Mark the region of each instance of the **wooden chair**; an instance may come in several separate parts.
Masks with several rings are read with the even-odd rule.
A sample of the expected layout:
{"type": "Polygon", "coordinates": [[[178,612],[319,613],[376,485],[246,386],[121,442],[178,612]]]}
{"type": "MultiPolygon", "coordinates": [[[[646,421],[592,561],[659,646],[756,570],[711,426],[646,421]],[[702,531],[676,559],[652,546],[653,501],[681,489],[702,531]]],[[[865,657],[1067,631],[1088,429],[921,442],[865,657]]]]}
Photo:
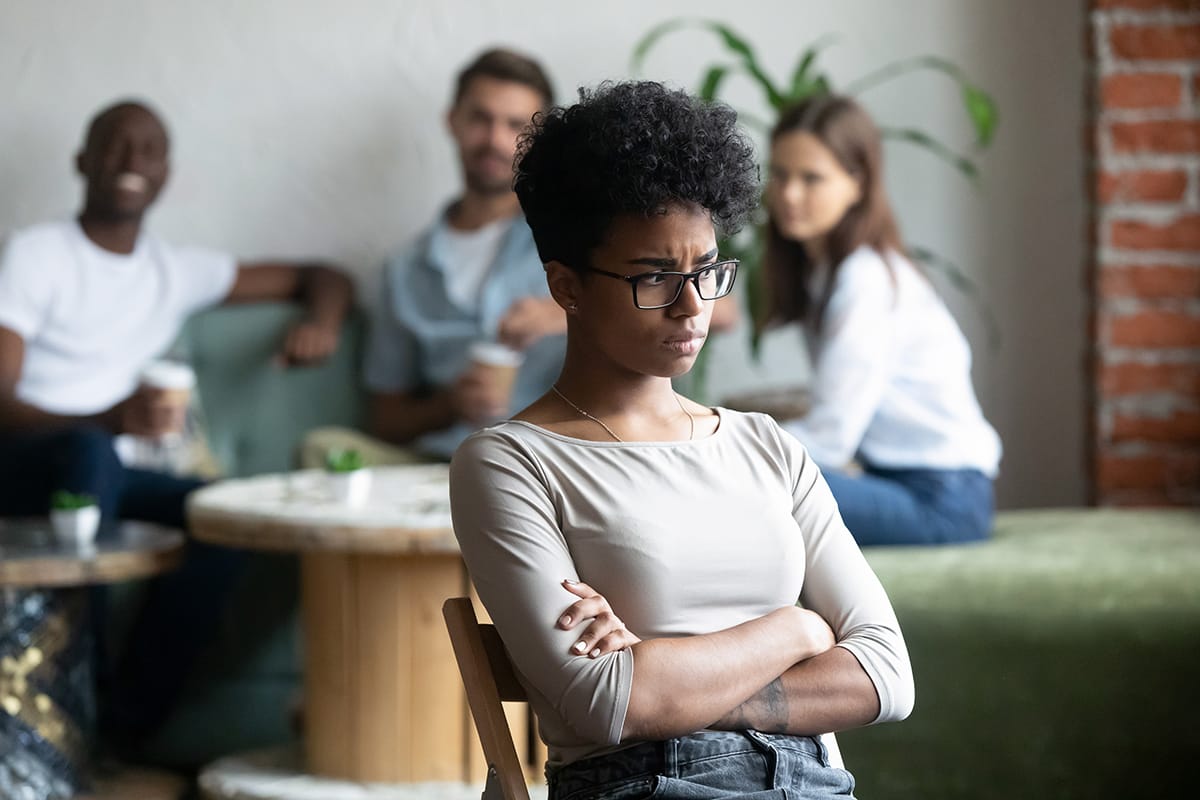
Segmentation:
{"type": "Polygon", "coordinates": [[[479,623],[471,599],[464,597],[446,599],[443,608],[443,614],[488,768],[482,800],[530,800],[525,776],[502,705],[504,701],[527,702],[526,692],[517,680],[501,639],[493,625],[479,623]]]}

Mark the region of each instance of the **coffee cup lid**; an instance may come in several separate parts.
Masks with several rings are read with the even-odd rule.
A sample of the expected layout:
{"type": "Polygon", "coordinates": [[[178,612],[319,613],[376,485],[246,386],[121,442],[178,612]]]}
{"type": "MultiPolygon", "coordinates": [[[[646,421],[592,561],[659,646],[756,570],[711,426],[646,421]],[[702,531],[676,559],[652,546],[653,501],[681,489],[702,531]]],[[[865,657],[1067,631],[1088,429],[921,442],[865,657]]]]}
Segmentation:
{"type": "Polygon", "coordinates": [[[475,361],[493,366],[518,367],[523,363],[524,357],[522,353],[499,343],[490,341],[480,341],[474,343],[470,349],[470,356],[475,361]]]}
{"type": "Polygon", "coordinates": [[[161,389],[189,390],[195,387],[196,377],[191,367],[183,363],[165,360],[156,360],[147,364],[140,372],[140,380],[142,384],[161,389]]]}

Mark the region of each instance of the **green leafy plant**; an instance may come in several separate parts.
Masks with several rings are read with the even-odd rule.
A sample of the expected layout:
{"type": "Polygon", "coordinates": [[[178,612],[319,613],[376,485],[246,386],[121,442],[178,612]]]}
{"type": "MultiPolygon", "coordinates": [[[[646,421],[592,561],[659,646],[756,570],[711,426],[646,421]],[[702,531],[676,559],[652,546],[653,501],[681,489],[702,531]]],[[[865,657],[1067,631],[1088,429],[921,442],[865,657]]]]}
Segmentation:
{"type": "Polygon", "coordinates": [[[97,499],[93,495],[82,493],[74,493],[64,490],[59,490],[52,493],[50,501],[51,509],[58,511],[76,510],[98,505],[97,499]]]}
{"type": "Polygon", "coordinates": [[[338,449],[330,451],[326,456],[325,462],[327,471],[337,473],[344,473],[353,472],[365,468],[365,460],[359,451],[354,449],[338,449]]]}
{"type": "MultiPolygon", "coordinates": [[[[787,81],[776,81],[767,73],[747,39],[727,25],[712,20],[694,19],[672,19],[655,26],[635,46],[631,64],[635,75],[640,73],[649,53],[664,36],[685,29],[699,29],[717,36],[729,60],[705,67],[696,94],[709,102],[720,98],[730,76],[745,75],[760,91],[770,116],[738,110],[739,118],[749,127],[765,135],[770,131],[774,119],[786,108],[809,97],[834,91],[832,78],[818,66],[820,53],[837,40],[832,34],[817,39],[801,51],[787,81]]],[[[971,82],[959,67],[944,58],[927,55],[889,63],[837,89],[843,95],[857,95],[901,76],[926,69],[940,73],[955,83],[965,112],[974,130],[976,148],[985,148],[993,141],[1000,116],[991,95],[971,82]]],[[[761,262],[764,244],[764,230],[761,219],[737,237],[721,244],[725,252],[743,261],[738,278],[744,283],[747,309],[755,324],[750,347],[757,357],[760,333],[765,314],[761,262]]],[[[973,158],[948,146],[937,137],[921,129],[880,125],[882,137],[922,148],[950,166],[972,184],[977,186],[981,172],[973,158]]],[[[913,246],[908,255],[942,275],[977,307],[987,327],[990,344],[998,343],[998,329],[975,284],[958,265],[927,247],[913,246]]],[[[703,361],[696,366],[696,384],[703,386],[703,361]]]]}

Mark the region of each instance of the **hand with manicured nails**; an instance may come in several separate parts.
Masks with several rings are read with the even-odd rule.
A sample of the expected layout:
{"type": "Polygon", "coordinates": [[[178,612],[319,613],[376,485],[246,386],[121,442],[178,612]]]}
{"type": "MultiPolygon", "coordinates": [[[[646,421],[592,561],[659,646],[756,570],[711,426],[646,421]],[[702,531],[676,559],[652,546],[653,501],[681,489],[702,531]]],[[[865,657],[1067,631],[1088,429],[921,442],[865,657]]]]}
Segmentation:
{"type": "Polygon", "coordinates": [[[566,609],[557,621],[556,627],[563,630],[573,630],[586,621],[590,622],[570,650],[571,654],[595,658],[607,653],[619,651],[643,641],[627,629],[624,624],[612,610],[607,600],[585,583],[565,580],[561,583],[567,591],[581,598],[566,609]]]}

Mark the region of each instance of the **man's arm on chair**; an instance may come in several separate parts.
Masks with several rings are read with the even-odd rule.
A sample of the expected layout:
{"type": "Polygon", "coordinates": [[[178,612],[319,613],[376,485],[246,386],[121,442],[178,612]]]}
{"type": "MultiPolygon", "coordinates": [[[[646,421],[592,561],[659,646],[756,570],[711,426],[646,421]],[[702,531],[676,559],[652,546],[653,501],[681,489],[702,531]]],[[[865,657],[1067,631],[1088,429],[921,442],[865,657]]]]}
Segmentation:
{"type": "Polygon", "coordinates": [[[320,264],[276,262],[240,263],[234,285],[224,301],[229,304],[259,302],[274,300],[301,302],[306,310],[305,318],[290,329],[282,349],[282,356],[290,364],[312,363],[326,358],[336,350],[341,326],[353,300],[353,285],[349,277],[338,269],[320,264]]]}

